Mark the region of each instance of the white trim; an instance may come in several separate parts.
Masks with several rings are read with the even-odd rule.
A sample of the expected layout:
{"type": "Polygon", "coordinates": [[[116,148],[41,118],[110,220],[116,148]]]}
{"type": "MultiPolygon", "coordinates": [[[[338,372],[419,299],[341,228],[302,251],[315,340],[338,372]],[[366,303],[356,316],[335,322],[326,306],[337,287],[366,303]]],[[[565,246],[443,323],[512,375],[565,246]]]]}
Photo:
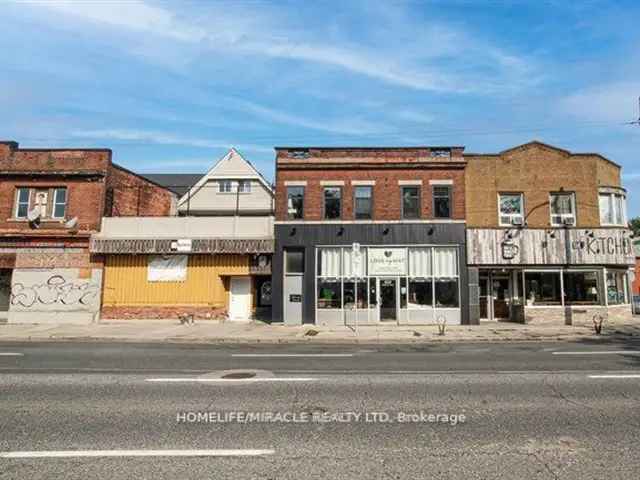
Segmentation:
{"type": "Polygon", "coordinates": [[[358,186],[372,186],[376,184],[376,181],[374,180],[351,180],[351,185],[358,186]]]}
{"type": "Polygon", "coordinates": [[[429,180],[429,184],[432,185],[453,185],[453,183],[454,183],[452,179],[432,179],[434,180],[429,180]]]}
{"type": "Polygon", "coordinates": [[[284,184],[286,186],[307,186],[307,181],[285,181],[284,184]]]}
{"type": "Polygon", "coordinates": [[[283,220],[273,222],[276,224],[294,224],[298,225],[313,224],[333,224],[337,225],[342,224],[362,224],[366,223],[377,224],[465,224],[467,220],[447,219],[410,220],[303,220],[300,219],[296,220],[283,220]]]}
{"type": "Polygon", "coordinates": [[[421,186],[422,184],[422,180],[398,180],[398,185],[405,185],[410,186],[414,185],[421,186]]]}
{"type": "Polygon", "coordinates": [[[345,185],[345,181],[343,180],[324,180],[320,181],[320,186],[343,186],[345,185]]]}

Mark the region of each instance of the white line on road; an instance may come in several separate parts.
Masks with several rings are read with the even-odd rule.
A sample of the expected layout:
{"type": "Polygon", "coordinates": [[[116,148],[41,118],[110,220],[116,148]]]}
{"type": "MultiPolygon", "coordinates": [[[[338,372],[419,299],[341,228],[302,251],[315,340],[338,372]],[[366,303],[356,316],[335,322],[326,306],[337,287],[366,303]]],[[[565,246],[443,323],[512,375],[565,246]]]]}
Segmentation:
{"type": "Polygon", "coordinates": [[[597,379],[636,379],[636,378],[640,379],[640,374],[602,374],[600,375],[591,375],[587,376],[590,378],[597,379]]]}
{"type": "Polygon", "coordinates": [[[24,356],[24,354],[23,353],[5,352],[0,352],[0,356],[24,356]]]}
{"type": "Polygon", "coordinates": [[[62,458],[85,457],[218,457],[241,456],[254,456],[271,455],[275,453],[275,450],[243,449],[217,449],[215,450],[80,450],[58,451],[24,451],[0,452],[0,458],[62,458]]]}
{"type": "Polygon", "coordinates": [[[596,355],[615,354],[638,355],[640,355],[640,351],[634,350],[619,350],[615,351],[555,351],[551,353],[554,355],[596,355]]]}
{"type": "Polygon", "coordinates": [[[149,378],[145,380],[148,382],[157,382],[180,383],[187,383],[191,382],[198,383],[247,383],[270,382],[303,382],[314,381],[314,378],[306,377],[291,377],[293,378],[279,377],[251,378],[241,379],[207,378],[149,378]]]}
{"type": "Polygon", "coordinates": [[[301,357],[325,357],[329,358],[352,357],[355,355],[351,353],[320,353],[316,354],[306,353],[295,354],[273,353],[249,353],[243,354],[237,353],[239,354],[231,354],[232,357],[255,358],[278,358],[301,357]]]}

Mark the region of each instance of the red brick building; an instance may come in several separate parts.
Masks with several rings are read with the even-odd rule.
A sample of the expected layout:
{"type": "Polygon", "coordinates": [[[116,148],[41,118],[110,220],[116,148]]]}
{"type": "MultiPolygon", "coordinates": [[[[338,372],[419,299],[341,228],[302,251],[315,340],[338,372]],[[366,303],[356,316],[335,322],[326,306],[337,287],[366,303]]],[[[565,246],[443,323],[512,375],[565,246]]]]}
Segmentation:
{"type": "Polygon", "coordinates": [[[20,149],[17,142],[1,141],[0,148],[0,314],[12,322],[38,322],[55,321],[88,322],[97,318],[100,306],[102,279],[102,258],[89,255],[89,242],[91,234],[100,230],[102,216],[167,216],[175,210],[175,194],[113,163],[111,149],[20,149]]]}
{"type": "Polygon", "coordinates": [[[273,290],[283,294],[274,297],[273,320],[288,323],[349,324],[362,323],[421,324],[442,321],[449,323],[467,323],[467,284],[465,240],[465,161],[462,147],[350,148],[276,147],[276,250],[273,263],[273,290]]]}

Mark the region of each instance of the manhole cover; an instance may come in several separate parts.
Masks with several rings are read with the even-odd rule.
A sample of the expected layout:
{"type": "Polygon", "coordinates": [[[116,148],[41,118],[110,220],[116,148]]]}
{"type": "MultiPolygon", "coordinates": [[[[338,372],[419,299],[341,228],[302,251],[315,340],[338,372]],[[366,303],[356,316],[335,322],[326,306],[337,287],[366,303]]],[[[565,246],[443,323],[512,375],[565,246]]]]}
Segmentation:
{"type": "Polygon", "coordinates": [[[256,374],[251,372],[238,372],[234,373],[230,373],[222,376],[221,378],[226,379],[245,379],[252,378],[256,376],[256,374]]]}

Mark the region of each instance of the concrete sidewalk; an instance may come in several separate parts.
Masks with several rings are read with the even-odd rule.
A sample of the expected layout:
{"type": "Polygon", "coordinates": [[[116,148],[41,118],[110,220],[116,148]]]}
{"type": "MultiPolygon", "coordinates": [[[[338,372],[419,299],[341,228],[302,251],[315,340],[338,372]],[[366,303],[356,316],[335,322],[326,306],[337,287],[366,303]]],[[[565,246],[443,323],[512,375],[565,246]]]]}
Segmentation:
{"type": "Polygon", "coordinates": [[[592,328],[576,326],[525,325],[510,323],[487,322],[477,326],[447,326],[445,336],[439,335],[437,326],[361,326],[356,333],[351,327],[286,326],[278,324],[271,325],[260,322],[243,323],[208,321],[201,321],[190,326],[181,324],[174,320],[110,320],[95,324],[86,325],[42,324],[0,324],[0,342],[45,341],[102,341],[152,343],[164,342],[182,343],[301,344],[390,344],[460,342],[545,341],[576,341],[588,339],[623,340],[640,339],[640,321],[633,323],[622,323],[610,322],[604,325],[602,335],[596,336],[592,328]]]}

